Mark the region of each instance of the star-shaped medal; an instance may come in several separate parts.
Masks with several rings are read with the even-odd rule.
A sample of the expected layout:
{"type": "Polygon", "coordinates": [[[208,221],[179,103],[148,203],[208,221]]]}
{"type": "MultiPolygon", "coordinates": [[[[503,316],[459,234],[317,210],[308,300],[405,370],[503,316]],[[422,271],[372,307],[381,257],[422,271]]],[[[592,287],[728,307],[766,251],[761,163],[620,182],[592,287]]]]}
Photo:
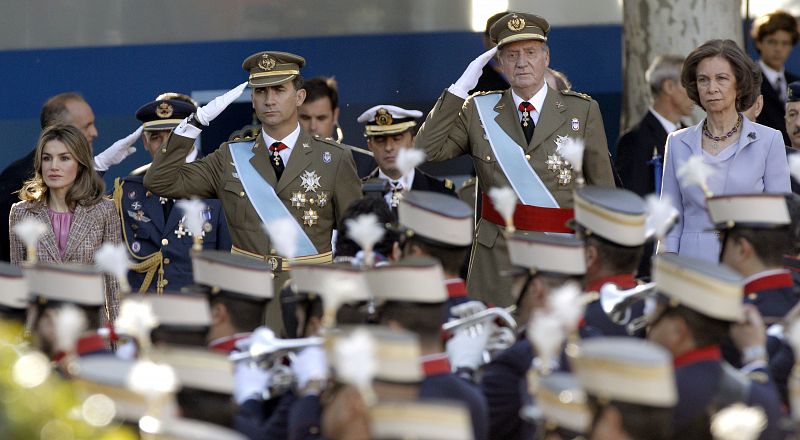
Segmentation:
{"type": "Polygon", "coordinates": [[[317,175],[315,171],[307,171],[306,169],[301,177],[301,184],[306,192],[315,192],[321,186],[320,181],[320,176],[317,175]]]}

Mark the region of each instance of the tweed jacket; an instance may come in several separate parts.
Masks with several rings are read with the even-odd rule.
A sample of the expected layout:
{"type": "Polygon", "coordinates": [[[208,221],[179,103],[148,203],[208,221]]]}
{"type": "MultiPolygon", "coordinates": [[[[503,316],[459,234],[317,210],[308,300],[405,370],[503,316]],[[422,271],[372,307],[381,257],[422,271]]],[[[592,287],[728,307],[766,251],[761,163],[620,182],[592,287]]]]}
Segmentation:
{"type": "MultiPolygon", "coordinates": [[[[12,264],[18,265],[25,260],[26,252],[25,245],[13,232],[14,226],[25,218],[35,218],[48,226],[47,232],[40,238],[37,248],[37,257],[40,262],[72,263],[94,265],[94,253],[106,242],[121,243],[121,224],[113,202],[104,198],[97,204],[86,206],[80,204],[76,206],[70,228],[68,242],[62,259],[60,254],[46,203],[22,201],[14,204],[11,209],[9,220],[10,255],[12,264]]],[[[115,319],[119,309],[119,285],[115,277],[105,276],[106,304],[110,318],[115,319]]]]}
{"type": "MultiPolygon", "coordinates": [[[[668,196],[680,214],[677,222],[659,246],[659,252],[673,252],[695,258],[718,262],[720,244],[709,216],[703,191],[697,186],[682,187],[677,178],[677,171],[692,155],[702,155],[702,127],[704,120],[698,124],[675,132],[668,136],[665,155],[661,197],[668,196]]],[[[725,195],[755,193],[789,193],[791,189],[788,164],[781,134],[776,130],[743,118],[740,140],[727,148],[737,149],[732,158],[727,162],[722,193],[713,195],[725,195]]]]}

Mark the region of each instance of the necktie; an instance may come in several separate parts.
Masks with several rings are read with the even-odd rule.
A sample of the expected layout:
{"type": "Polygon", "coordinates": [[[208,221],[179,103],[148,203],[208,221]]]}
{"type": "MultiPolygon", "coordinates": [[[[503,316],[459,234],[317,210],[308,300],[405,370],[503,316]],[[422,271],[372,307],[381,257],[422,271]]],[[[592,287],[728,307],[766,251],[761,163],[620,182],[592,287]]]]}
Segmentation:
{"type": "Polygon", "coordinates": [[[783,103],[786,103],[787,97],[787,91],[785,86],[784,88],[784,83],[783,78],[779,76],[776,80],[775,83],[775,88],[778,94],[778,95],[783,103]]]}
{"type": "Polygon", "coordinates": [[[531,112],[535,109],[533,105],[529,102],[525,101],[519,104],[519,110],[522,114],[521,124],[523,132],[525,136],[527,144],[530,144],[534,131],[535,126],[531,116],[531,112]]]}
{"type": "Polygon", "coordinates": [[[275,171],[277,179],[280,180],[282,174],[285,168],[284,163],[279,153],[281,151],[288,148],[286,145],[281,142],[274,142],[269,148],[271,159],[270,161],[275,171]]]}

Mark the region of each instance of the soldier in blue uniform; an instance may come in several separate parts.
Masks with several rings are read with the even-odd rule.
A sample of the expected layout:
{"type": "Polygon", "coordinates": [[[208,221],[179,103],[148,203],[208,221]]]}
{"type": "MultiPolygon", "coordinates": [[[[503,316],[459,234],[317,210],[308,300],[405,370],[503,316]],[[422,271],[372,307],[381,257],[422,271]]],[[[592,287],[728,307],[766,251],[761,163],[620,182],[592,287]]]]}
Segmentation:
{"type": "Polygon", "coordinates": [[[766,365],[765,353],[756,353],[743,359],[744,364],[754,364],[747,376],[731,367],[722,358],[721,345],[728,337],[732,324],[744,319],[742,278],[725,266],[670,254],[656,256],[654,267],[654,278],[661,296],[657,307],[649,316],[648,339],[663,346],[672,354],[678,393],[678,402],[674,414],[675,438],[684,438],[708,431],[710,422],[709,415],[734,403],[760,406],[767,416],[768,424],[761,437],[765,439],[779,438],[780,400],[773,383],[760,365],[766,365]]]}
{"type": "Polygon", "coordinates": [[[367,139],[367,145],[378,165],[372,172],[361,180],[365,182],[372,179],[382,179],[389,182],[389,190],[384,194],[384,198],[392,210],[396,212],[399,202],[407,192],[411,190],[437,192],[456,197],[453,182],[448,179],[440,180],[416,168],[404,174],[398,169],[396,161],[401,150],[413,148],[416,123],[416,119],[422,116],[422,112],[415,110],[408,110],[392,105],[377,105],[367,110],[357,118],[358,122],[365,125],[364,135],[367,139]]]}
{"type": "MultiPolygon", "coordinates": [[[[141,292],[150,291],[162,292],[166,287],[173,291],[177,291],[193,282],[189,251],[192,245],[192,238],[185,226],[183,211],[174,207],[175,200],[157,196],[143,186],[143,176],[150,164],[146,164],[130,175],[115,181],[114,198],[122,220],[125,241],[135,262],[129,273],[129,282],[132,288],[141,292]]],[[[173,128],[183,119],[196,110],[193,104],[178,99],[160,99],[144,105],[136,113],[136,117],[142,122],[144,129],[142,137],[145,148],[152,155],[165,144],[173,128]]],[[[203,213],[205,220],[203,242],[203,248],[230,251],[231,240],[220,202],[215,199],[203,200],[207,206],[203,213]]],[[[194,151],[188,156],[196,156],[194,151]]]]}
{"type": "MultiPolygon", "coordinates": [[[[520,328],[525,329],[535,309],[545,307],[548,294],[568,282],[580,283],[585,267],[583,242],[574,238],[536,233],[514,235],[507,240],[514,279],[512,296],[516,298],[517,316],[520,328]]],[[[527,374],[534,358],[534,351],[523,329],[513,345],[499,354],[483,368],[481,387],[489,405],[490,438],[517,439],[532,438],[533,425],[519,417],[520,411],[528,402],[527,374]]]]}
{"type": "MultiPolygon", "coordinates": [[[[628,332],[625,325],[614,323],[601,308],[599,292],[606,283],[613,283],[620,289],[629,289],[637,286],[636,273],[643,255],[646,238],[645,222],[646,220],[644,200],[635,193],[623,189],[589,186],[574,191],[575,213],[574,225],[578,236],[585,239],[586,261],[585,290],[592,301],[587,305],[580,332],[583,337],[600,335],[611,336],[627,336],[628,332]]],[[[631,321],[641,316],[644,307],[638,303],[631,313],[631,321]]]]}

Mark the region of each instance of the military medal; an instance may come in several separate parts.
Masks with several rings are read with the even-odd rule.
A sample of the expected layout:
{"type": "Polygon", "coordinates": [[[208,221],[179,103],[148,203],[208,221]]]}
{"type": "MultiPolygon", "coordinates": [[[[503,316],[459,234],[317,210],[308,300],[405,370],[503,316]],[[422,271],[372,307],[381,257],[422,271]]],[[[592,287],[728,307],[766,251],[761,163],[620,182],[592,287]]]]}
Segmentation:
{"type": "Polygon", "coordinates": [[[572,173],[570,169],[566,168],[561,168],[558,173],[557,178],[558,176],[558,181],[560,185],[565,186],[569,184],[572,180],[572,173]]]}
{"type": "Polygon", "coordinates": [[[318,219],[319,217],[317,212],[313,209],[309,209],[304,212],[303,219],[304,224],[308,226],[313,226],[313,225],[318,223],[318,219]]]}
{"type": "Polygon", "coordinates": [[[139,252],[141,248],[141,244],[137,241],[135,241],[131,244],[131,248],[134,253],[138,253],[139,252]]]}
{"type": "Polygon", "coordinates": [[[131,208],[134,210],[140,210],[142,206],[141,202],[137,201],[135,201],[131,204],[131,208]]]}
{"type": "Polygon", "coordinates": [[[394,209],[398,207],[400,202],[403,198],[403,194],[402,190],[398,190],[396,189],[392,191],[391,201],[391,205],[394,209]]]}
{"type": "Polygon", "coordinates": [[[317,194],[317,204],[320,208],[325,207],[328,201],[328,193],[324,192],[321,192],[317,194]]]}
{"type": "Polygon", "coordinates": [[[188,231],[185,228],[183,221],[183,219],[181,219],[176,230],[175,229],[174,234],[180,239],[184,237],[182,236],[188,235],[188,231]]]}
{"type": "Polygon", "coordinates": [[[272,152],[272,154],[273,162],[275,166],[279,166],[280,164],[280,160],[281,160],[278,150],[272,152]]]}
{"type": "Polygon", "coordinates": [[[137,221],[146,222],[150,222],[151,220],[145,215],[143,211],[139,210],[135,212],[128,209],[127,213],[130,217],[137,221]]]}
{"type": "Polygon", "coordinates": [[[306,199],[305,194],[299,191],[292,193],[291,198],[292,207],[301,208],[305,207],[306,199]]]}
{"type": "Polygon", "coordinates": [[[160,204],[164,205],[169,199],[164,197],[159,197],[159,200],[160,204]]]}
{"type": "Polygon", "coordinates": [[[317,189],[321,187],[320,180],[320,176],[317,175],[315,171],[307,171],[306,169],[301,177],[301,184],[303,188],[306,192],[316,192],[317,189]]]}
{"type": "Polygon", "coordinates": [[[549,171],[558,171],[561,167],[562,163],[561,158],[557,153],[553,153],[555,154],[548,155],[546,162],[545,162],[547,166],[549,171]]]}

